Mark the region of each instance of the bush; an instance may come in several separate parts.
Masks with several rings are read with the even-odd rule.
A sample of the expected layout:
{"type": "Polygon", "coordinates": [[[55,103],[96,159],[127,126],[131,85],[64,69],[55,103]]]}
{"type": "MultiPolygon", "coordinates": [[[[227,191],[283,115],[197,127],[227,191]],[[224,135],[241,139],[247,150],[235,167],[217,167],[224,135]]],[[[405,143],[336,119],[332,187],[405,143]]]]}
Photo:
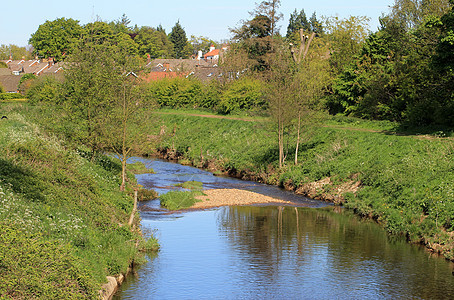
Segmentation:
{"type": "MultiPolygon", "coordinates": [[[[7,101],[17,99],[22,99],[25,97],[22,94],[18,93],[1,93],[0,96],[0,100],[3,101],[7,101]]],[[[1,86],[0,89],[1,91],[1,86]]]]}
{"type": "Polygon", "coordinates": [[[49,76],[43,76],[33,80],[33,81],[30,87],[26,93],[27,98],[29,99],[31,104],[36,104],[41,102],[48,103],[54,103],[58,102],[60,83],[55,77],[49,76]]]}
{"type": "Polygon", "coordinates": [[[249,110],[255,108],[263,108],[265,104],[262,88],[263,83],[258,80],[245,77],[238,80],[233,81],[227,85],[220,98],[220,101],[217,108],[220,113],[224,114],[228,114],[234,111],[241,110],[249,110]]]}
{"type": "Polygon", "coordinates": [[[204,99],[202,85],[199,81],[185,78],[175,77],[177,78],[165,79],[149,83],[148,88],[148,97],[162,107],[168,107],[177,108],[188,107],[195,108],[201,106],[199,102],[204,99]]]}

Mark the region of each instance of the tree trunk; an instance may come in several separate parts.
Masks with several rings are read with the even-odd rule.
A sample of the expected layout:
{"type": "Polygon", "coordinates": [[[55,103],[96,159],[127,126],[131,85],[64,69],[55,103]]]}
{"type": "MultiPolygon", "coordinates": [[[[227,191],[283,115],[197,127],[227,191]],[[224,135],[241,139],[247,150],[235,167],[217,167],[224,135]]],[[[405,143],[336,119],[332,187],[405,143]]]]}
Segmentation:
{"type": "Polygon", "coordinates": [[[138,191],[136,188],[134,191],[134,202],[133,209],[130,216],[128,223],[128,224],[130,227],[133,223],[134,217],[137,209],[137,205],[138,191]]]}
{"type": "Polygon", "coordinates": [[[298,155],[300,139],[300,135],[301,121],[301,112],[299,109],[298,114],[298,120],[297,137],[296,147],[295,156],[295,165],[299,164],[298,163],[298,155]]]}
{"type": "Polygon", "coordinates": [[[122,162],[122,173],[121,178],[122,176],[122,182],[120,187],[120,191],[125,191],[126,179],[126,160],[124,156],[121,160],[122,162]]]}

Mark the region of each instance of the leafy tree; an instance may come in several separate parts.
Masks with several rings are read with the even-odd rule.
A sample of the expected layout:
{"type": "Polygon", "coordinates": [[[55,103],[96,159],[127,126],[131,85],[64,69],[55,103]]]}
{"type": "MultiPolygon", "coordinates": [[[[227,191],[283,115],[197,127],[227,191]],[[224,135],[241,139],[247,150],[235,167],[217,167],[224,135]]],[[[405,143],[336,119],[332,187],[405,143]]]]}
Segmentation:
{"type": "Polygon", "coordinates": [[[167,57],[171,57],[173,50],[173,46],[168,39],[167,35],[163,32],[150,27],[144,27],[139,28],[138,34],[135,39],[136,44],[137,43],[139,50],[138,50],[140,55],[145,55],[150,54],[151,58],[167,57]]]}
{"type": "Polygon", "coordinates": [[[281,0],[271,0],[269,1],[263,1],[257,4],[253,12],[249,13],[254,17],[259,16],[264,16],[268,18],[269,22],[269,32],[271,36],[278,34],[280,28],[276,25],[283,16],[278,10],[281,4],[281,0]]]}
{"type": "Polygon", "coordinates": [[[71,19],[60,18],[53,21],[47,21],[39,26],[38,30],[31,35],[30,42],[34,49],[34,53],[40,57],[52,57],[57,61],[61,61],[64,57],[72,52],[79,39],[83,32],[83,28],[79,25],[79,21],[71,19]]]}
{"type": "Polygon", "coordinates": [[[66,117],[73,128],[68,128],[67,134],[73,139],[86,145],[91,149],[93,157],[104,148],[102,136],[103,131],[104,117],[103,112],[109,109],[108,101],[105,100],[111,97],[112,85],[111,80],[116,71],[114,65],[111,49],[112,46],[107,41],[103,42],[98,39],[101,44],[96,44],[96,35],[92,39],[86,40],[83,47],[78,48],[71,57],[70,63],[65,73],[65,80],[63,89],[64,93],[62,106],[66,113],[66,117]]]}
{"type": "Polygon", "coordinates": [[[173,45],[174,55],[175,58],[187,58],[192,52],[192,51],[188,45],[188,40],[185,32],[178,21],[174,26],[172,29],[171,33],[169,35],[169,39],[170,41],[173,45]]]}
{"type": "Polygon", "coordinates": [[[449,0],[396,0],[394,4],[391,8],[391,12],[389,17],[393,19],[401,25],[406,31],[417,28],[425,23],[426,17],[431,16],[440,16],[448,12],[450,8],[449,0]]]}
{"type": "Polygon", "coordinates": [[[26,92],[26,95],[29,100],[31,104],[43,103],[48,104],[54,104],[58,101],[59,93],[61,82],[52,76],[43,76],[36,79],[30,81],[31,85],[26,92]]]}
{"type": "MultiPolygon", "coordinates": [[[[92,23],[89,23],[84,26],[85,32],[84,36],[80,40],[81,44],[90,43],[94,49],[99,49],[103,47],[111,47],[113,52],[115,47],[119,47],[122,49],[126,49],[129,55],[136,55],[138,52],[138,46],[131,37],[130,35],[124,32],[116,32],[116,28],[105,22],[101,21],[96,21],[92,23]]],[[[82,47],[85,45],[79,45],[82,47]]]]}
{"type": "Polygon", "coordinates": [[[367,30],[369,18],[365,17],[359,17],[351,16],[346,19],[341,19],[338,17],[332,17],[326,20],[326,28],[330,42],[330,61],[335,73],[339,73],[348,65],[353,61],[355,56],[359,51],[368,35],[368,30],[367,30]]]}

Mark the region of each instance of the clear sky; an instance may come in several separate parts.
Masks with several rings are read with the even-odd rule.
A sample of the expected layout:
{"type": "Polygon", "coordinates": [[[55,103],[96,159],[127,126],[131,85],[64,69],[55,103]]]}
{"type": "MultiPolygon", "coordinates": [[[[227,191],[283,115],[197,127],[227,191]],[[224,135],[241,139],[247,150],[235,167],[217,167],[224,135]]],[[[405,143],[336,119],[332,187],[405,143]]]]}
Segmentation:
{"type": "MultiPolygon", "coordinates": [[[[192,35],[209,37],[214,40],[230,39],[229,28],[236,27],[240,21],[249,19],[248,12],[253,10],[257,1],[243,0],[194,1],[182,0],[169,1],[157,0],[94,0],[60,1],[49,0],[35,1],[28,0],[16,1],[2,0],[0,7],[1,14],[0,21],[0,44],[15,44],[19,46],[26,46],[31,35],[35,32],[42,23],[62,17],[79,20],[82,25],[95,20],[98,16],[104,21],[118,20],[125,13],[130,20],[132,25],[157,27],[160,23],[168,34],[178,20],[185,30],[188,38],[192,35]]],[[[319,0],[315,1],[295,0],[282,0],[280,10],[284,14],[284,18],[280,22],[281,32],[285,34],[290,14],[296,9],[298,10],[304,9],[309,18],[315,10],[319,20],[322,15],[327,17],[337,15],[342,18],[350,16],[367,16],[371,18],[370,29],[375,32],[379,24],[377,19],[384,13],[389,13],[389,6],[393,4],[394,0],[319,0]]]]}

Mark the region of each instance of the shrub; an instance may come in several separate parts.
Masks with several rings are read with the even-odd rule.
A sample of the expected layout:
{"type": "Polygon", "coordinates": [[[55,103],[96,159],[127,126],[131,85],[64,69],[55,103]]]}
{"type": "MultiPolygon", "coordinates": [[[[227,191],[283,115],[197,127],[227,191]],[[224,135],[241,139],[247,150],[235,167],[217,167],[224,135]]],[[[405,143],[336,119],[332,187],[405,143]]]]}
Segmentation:
{"type": "Polygon", "coordinates": [[[59,93],[60,82],[55,78],[51,76],[43,76],[35,79],[26,93],[27,99],[29,97],[30,103],[34,104],[42,102],[49,103],[56,103],[58,99],[59,93]]]}
{"type": "Polygon", "coordinates": [[[227,85],[220,98],[220,101],[218,105],[218,111],[223,114],[228,114],[234,111],[239,110],[249,110],[253,108],[260,108],[264,107],[265,103],[263,96],[262,85],[264,84],[259,80],[258,80],[245,77],[238,80],[233,81],[227,85]]]}

